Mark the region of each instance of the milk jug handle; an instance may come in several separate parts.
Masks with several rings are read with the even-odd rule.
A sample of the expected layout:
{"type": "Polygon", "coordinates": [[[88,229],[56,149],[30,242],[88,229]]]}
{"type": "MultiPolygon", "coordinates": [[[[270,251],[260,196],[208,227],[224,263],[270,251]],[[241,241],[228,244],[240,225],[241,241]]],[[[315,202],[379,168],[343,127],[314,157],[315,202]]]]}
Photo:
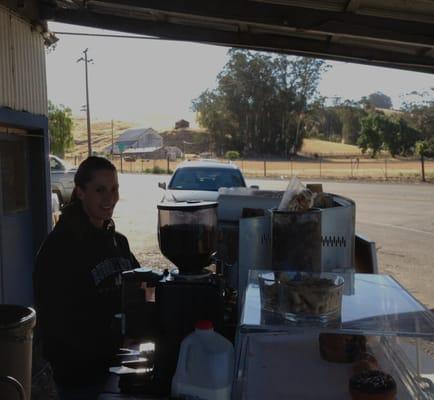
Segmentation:
{"type": "Polygon", "coordinates": [[[190,349],[192,344],[189,342],[182,346],[181,345],[179,356],[179,361],[178,365],[180,368],[180,372],[185,375],[187,374],[188,357],[189,357],[190,349]]]}
{"type": "Polygon", "coordinates": [[[10,376],[0,376],[0,383],[6,383],[10,384],[14,387],[18,394],[20,400],[26,400],[26,395],[23,387],[19,381],[14,378],[10,376]]]}

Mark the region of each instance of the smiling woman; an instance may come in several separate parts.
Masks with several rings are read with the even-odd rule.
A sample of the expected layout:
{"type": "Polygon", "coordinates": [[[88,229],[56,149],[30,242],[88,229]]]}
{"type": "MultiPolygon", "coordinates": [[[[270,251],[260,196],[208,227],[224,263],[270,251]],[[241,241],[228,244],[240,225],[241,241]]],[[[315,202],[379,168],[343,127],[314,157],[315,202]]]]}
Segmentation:
{"type": "Polygon", "coordinates": [[[120,332],[113,330],[114,315],[121,310],[121,273],[140,266],[129,249],[127,238],[116,231],[111,217],[115,206],[119,199],[119,188],[116,168],[108,159],[97,157],[89,157],[79,165],[75,178],[75,187],[71,201],[63,210],[59,221],[44,243],[38,254],[34,277],[34,286],[39,328],[42,338],[44,355],[52,364],[56,382],[59,386],[61,398],[78,398],[83,400],[89,397],[71,397],[70,394],[79,392],[82,385],[95,386],[95,391],[99,391],[99,383],[105,379],[110,361],[119,346],[120,332]]]}
{"type": "Polygon", "coordinates": [[[116,169],[112,163],[104,158],[94,157],[90,157],[81,164],[75,176],[74,182],[76,186],[73,193],[72,200],[80,201],[84,211],[88,216],[91,223],[98,228],[102,228],[105,221],[109,220],[113,214],[114,208],[119,199],[119,187],[116,169]]]}

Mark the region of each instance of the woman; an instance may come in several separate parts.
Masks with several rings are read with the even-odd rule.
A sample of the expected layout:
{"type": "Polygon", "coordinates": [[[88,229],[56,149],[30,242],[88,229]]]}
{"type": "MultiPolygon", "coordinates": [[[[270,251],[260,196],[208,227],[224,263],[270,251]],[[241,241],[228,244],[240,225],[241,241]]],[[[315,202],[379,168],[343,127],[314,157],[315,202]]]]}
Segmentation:
{"type": "Polygon", "coordinates": [[[114,332],[113,327],[114,315],[120,311],[121,303],[121,272],[139,266],[131,252],[126,237],[116,232],[111,218],[115,206],[119,199],[117,174],[115,166],[108,159],[91,156],[81,163],[74,178],[75,186],[71,202],[63,211],[59,221],[42,246],[38,254],[34,275],[34,284],[38,321],[45,357],[50,361],[54,371],[54,377],[59,387],[62,398],[95,399],[98,387],[106,377],[111,359],[119,346],[119,335],[114,332]]]}

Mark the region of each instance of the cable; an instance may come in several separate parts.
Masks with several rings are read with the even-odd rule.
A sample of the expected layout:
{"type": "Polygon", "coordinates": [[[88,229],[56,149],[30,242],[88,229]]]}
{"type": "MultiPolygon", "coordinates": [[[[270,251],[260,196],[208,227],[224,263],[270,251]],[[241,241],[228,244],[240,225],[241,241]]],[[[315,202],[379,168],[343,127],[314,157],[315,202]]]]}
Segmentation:
{"type": "Polygon", "coordinates": [[[53,34],[58,35],[64,35],[81,36],[102,37],[122,38],[123,39],[135,39],[156,40],[166,40],[168,39],[158,38],[160,37],[142,36],[123,35],[107,34],[96,34],[92,33],[70,32],[66,32],[54,31],[53,34]]]}

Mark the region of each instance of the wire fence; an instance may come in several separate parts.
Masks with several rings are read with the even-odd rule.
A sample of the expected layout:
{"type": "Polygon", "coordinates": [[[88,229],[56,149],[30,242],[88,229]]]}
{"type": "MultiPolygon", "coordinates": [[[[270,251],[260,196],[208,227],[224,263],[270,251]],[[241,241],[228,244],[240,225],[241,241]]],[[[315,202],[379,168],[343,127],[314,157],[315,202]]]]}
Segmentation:
{"type": "MultiPolygon", "coordinates": [[[[314,160],[288,160],[284,161],[260,160],[246,160],[242,159],[234,161],[246,177],[268,177],[285,178],[296,176],[303,178],[372,179],[391,180],[422,179],[422,164],[419,160],[371,159],[358,158],[340,159],[320,157],[314,160]]],[[[172,173],[179,163],[185,160],[153,159],[139,159],[135,160],[117,156],[109,157],[121,173],[172,173]]],[[[424,173],[427,180],[434,180],[434,160],[426,160],[424,164],[424,173]]],[[[79,156],[67,157],[68,161],[76,166],[85,158],[79,156]]],[[[220,160],[226,162],[228,160],[220,160]]]]}

